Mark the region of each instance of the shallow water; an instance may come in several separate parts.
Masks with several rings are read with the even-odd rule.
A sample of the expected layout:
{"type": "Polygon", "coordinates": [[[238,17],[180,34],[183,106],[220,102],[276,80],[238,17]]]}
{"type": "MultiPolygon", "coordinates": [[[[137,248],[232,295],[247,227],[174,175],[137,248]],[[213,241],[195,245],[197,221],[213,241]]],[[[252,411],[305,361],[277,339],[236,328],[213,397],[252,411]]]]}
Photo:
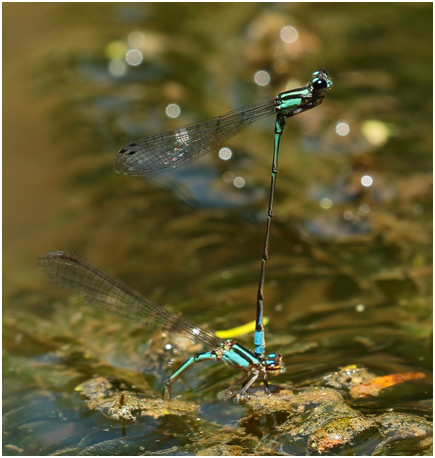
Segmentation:
{"type": "MultiPolygon", "coordinates": [[[[324,454],[431,455],[432,385],[432,65],[431,4],[288,4],[193,4],[4,4],[4,96],[3,431],[4,455],[82,454],[235,455],[324,454]],[[265,291],[267,350],[281,352],[288,370],[271,380],[273,396],[265,399],[258,384],[250,391],[251,399],[237,403],[225,391],[241,374],[221,364],[198,364],[173,386],[174,401],[168,405],[159,400],[163,379],[198,349],[179,337],[169,338],[96,312],[52,287],[36,269],[36,257],[58,248],[79,253],[155,301],[208,329],[225,330],[253,320],[269,187],[274,123],[270,117],[251,126],[227,143],[234,153],[230,161],[221,161],[214,152],[186,167],[149,179],[119,176],[111,168],[114,154],[131,141],[273,97],[276,93],[309,81],[312,71],[325,66],[335,84],[321,106],[289,120],[283,135],[265,291]],[[123,57],[129,48],[139,48],[144,59],[137,67],[126,64],[123,57]],[[166,117],[165,108],[173,102],[182,109],[178,119],[166,117]],[[254,77],[259,70],[268,72],[270,84],[257,86],[254,77]]],[[[252,347],[252,334],[236,337],[244,346],[252,347]]]]}

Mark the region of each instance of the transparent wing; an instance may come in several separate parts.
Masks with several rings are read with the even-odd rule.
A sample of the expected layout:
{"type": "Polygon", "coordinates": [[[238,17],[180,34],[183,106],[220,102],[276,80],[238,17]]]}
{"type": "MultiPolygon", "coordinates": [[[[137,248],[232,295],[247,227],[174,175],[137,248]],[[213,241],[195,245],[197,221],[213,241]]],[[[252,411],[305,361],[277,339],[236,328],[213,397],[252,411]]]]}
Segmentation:
{"type": "Polygon", "coordinates": [[[171,313],[109,275],[76,254],[59,251],[55,251],[42,255],[38,260],[38,267],[54,284],[64,289],[73,296],[98,309],[109,312],[137,324],[152,328],[161,328],[169,332],[183,333],[195,341],[200,341],[210,347],[216,347],[220,341],[213,335],[206,332],[184,319],[171,313]]]}
{"type": "Polygon", "coordinates": [[[119,151],[116,155],[114,165],[115,171],[122,174],[140,176],[156,174],[171,169],[177,168],[185,165],[218,147],[245,127],[259,119],[274,113],[276,104],[275,99],[248,107],[241,108],[212,119],[188,125],[178,129],[155,135],[136,141],[119,151]]]}

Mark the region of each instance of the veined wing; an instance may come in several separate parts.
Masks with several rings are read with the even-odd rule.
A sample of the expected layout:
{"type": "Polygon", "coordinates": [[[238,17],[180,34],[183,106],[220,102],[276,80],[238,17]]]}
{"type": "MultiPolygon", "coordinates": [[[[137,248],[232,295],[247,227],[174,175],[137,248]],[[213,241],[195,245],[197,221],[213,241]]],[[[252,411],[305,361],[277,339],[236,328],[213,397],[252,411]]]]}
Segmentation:
{"type": "Polygon", "coordinates": [[[109,312],[137,324],[141,324],[146,327],[163,329],[169,332],[183,333],[195,341],[200,341],[211,348],[218,345],[220,341],[213,335],[203,330],[179,316],[173,314],[104,272],[77,254],[60,251],[55,251],[42,255],[38,260],[38,267],[54,284],[64,289],[73,296],[98,309],[109,312]]]}
{"type": "Polygon", "coordinates": [[[115,157],[114,168],[116,172],[127,175],[143,176],[155,174],[182,166],[217,148],[245,127],[259,119],[274,113],[276,104],[275,99],[248,107],[240,108],[212,119],[195,123],[170,131],[144,138],[132,143],[118,152],[115,157]]]}

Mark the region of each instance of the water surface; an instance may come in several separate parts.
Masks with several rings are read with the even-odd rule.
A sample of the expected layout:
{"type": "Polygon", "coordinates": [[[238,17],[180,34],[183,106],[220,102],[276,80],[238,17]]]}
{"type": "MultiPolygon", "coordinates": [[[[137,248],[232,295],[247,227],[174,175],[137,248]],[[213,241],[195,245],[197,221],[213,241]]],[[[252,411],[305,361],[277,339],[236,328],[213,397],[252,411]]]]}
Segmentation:
{"type": "MultiPolygon", "coordinates": [[[[431,454],[432,282],[432,4],[198,3],[104,4],[4,4],[4,122],[3,403],[4,455],[80,454],[268,454],[431,454]],[[234,152],[230,161],[222,161],[214,152],[187,167],[148,180],[114,174],[112,163],[115,152],[135,139],[212,117],[307,82],[317,68],[326,68],[335,83],[322,106],[289,120],[283,137],[265,293],[268,350],[283,354],[288,371],[272,380],[274,396],[267,400],[258,385],[247,402],[237,403],[223,395],[240,374],[220,364],[198,365],[173,387],[175,401],[168,407],[159,400],[163,379],[197,349],[181,338],[171,339],[100,314],[51,287],[35,268],[38,255],[58,248],[77,252],[157,302],[208,329],[224,330],[253,320],[269,186],[274,124],[270,117],[250,127],[226,144],[234,152]],[[175,103],[182,111],[176,119],[166,116],[166,108],[175,103]],[[264,87],[255,81],[264,77],[271,79],[264,87]],[[370,396],[359,395],[368,384],[370,396]]],[[[237,337],[242,344],[252,348],[252,334],[237,337]]]]}

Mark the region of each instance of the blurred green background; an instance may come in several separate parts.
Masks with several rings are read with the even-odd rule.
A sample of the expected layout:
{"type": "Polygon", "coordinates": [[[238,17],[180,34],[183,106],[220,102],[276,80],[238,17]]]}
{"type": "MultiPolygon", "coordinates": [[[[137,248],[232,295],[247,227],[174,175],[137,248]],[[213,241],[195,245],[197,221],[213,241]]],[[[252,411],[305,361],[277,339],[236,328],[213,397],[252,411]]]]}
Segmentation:
{"type": "MultiPolygon", "coordinates": [[[[312,71],[325,67],[335,83],[321,106],[288,121],[283,137],[265,292],[268,349],[283,353],[288,369],[274,384],[303,383],[348,364],[365,365],[378,374],[431,370],[432,289],[432,3],[151,3],[3,4],[3,374],[4,454],[90,453],[81,443],[88,433],[109,428],[104,440],[97,435],[96,443],[117,437],[118,424],[90,411],[73,388],[96,374],[121,379],[156,398],[174,356],[178,365],[190,350],[152,360],[151,334],[73,303],[37,272],[36,257],[53,249],[73,250],[171,310],[215,331],[253,321],[269,187],[273,140],[273,117],[252,125],[229,142],[232,160],[220,161],[216,151],[184,168],[148,179],[116,175],[112,167],[114,154],[131,141],[274,97],[278,92],[310,82],[312,71]],[[180,115],[174,119],[165,114],[170,104],[179,106],[180,115]]],[[[228,418],[217,420],[216,396],[239,374],[220,365],[195,369],[174,386],[174,393],[199,404],[209,421],[199,428],[211,434],[217,426],[239,425],[246,409],[229,407],[228,418]]],[[[180,427],[194,420],[165,419],[177,434],[168,445],[156,446],[162,426],[157,420],[145,421],[147,438],[138,433],[144,451],[196,454],[209,448],[180,427]]],[[[431,388],[426,380],[405,399],[395,400],[401,410],[426,417],[431,388]]],[[[257,454],[252,444],[241,444],[240,454],[257,454]]],[[[373,452],[373,442],[368,441],[361,454],[373,452]]],[[[241,343],[251,347],[252,336],[241,336],[241,343]]],[[[391,401],[371,406],[379,412],[391,401]]],[[[266,452],[279,453],[273,443],[266,452]]]]}

